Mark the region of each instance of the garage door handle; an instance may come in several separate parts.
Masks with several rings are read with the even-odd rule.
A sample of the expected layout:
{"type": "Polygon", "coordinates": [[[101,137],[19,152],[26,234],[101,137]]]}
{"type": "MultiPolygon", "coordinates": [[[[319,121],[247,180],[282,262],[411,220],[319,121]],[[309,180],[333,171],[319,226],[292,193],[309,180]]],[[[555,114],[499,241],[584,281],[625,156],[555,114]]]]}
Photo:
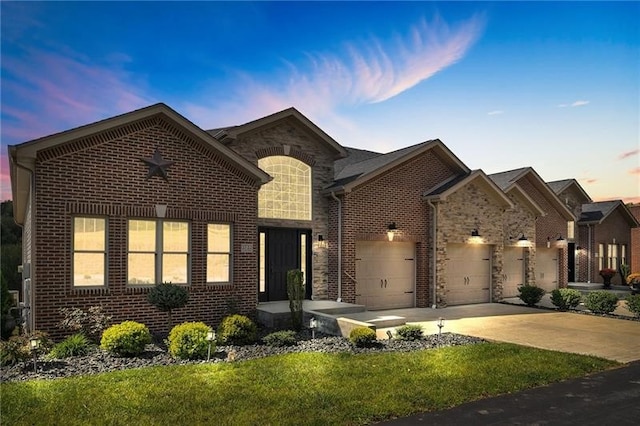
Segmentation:
{"type": "Polygon", "coordinates": [[[383,281],[381,278],[381,288],[383,288],[383,281]]]}
{"type": "Polygon", "coordinates": [[[403,293],[408,294],[412,294],[415,292],[413,291],[406,291],[403,293]]]}
{"type": "Polygon", "coordinates": [[[489,287],[485,287],[487,288],[483,288],[482,290],[489,290],[489,287]]]}
{"type": "Polygon", "coordinates": [[[387,281],[385,278],[384,283],[384,287],[387,288],[387,281]]]}

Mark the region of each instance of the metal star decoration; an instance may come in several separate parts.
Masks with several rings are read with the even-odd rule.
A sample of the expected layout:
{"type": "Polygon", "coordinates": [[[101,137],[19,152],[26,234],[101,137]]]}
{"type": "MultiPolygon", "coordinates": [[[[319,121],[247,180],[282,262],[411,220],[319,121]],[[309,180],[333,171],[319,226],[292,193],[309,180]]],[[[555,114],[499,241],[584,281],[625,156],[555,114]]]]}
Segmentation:
{"type": "Polygon", "coordinates": [[[151,158],[140,158],[140,160],[146,164],[149,168],[147,179],[153,176],[158,176],[162,177],[166,181],[168,181],[168,168],[172,166],[175,163],[172,161],[168,161],[163,159],[160,151],[157,147],[155,151],[151,158]]]}

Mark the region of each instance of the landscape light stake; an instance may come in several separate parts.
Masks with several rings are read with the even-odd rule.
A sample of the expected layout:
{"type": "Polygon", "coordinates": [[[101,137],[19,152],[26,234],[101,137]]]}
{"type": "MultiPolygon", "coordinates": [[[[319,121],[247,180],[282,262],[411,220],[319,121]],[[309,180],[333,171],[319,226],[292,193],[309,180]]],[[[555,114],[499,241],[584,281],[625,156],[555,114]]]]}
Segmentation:
{"type": "Polygon", "coordinates": [[[313,316],[310,320],[309,326],[311,330],[312,335],[312,339],[315,339],[315,330],[317,327],[317,321],[313,316]]]}
{"type": "Polygon", "coordinates": [[[30,340],[30,346],[32,354],[33,354],[34,372],[37,372],[37,348],[38,350],[40,344],[40,340],[36,337],[32,337],[30,340]]]}
{"type": "Polygon", "coordinates": [[[439,335],[438,342],[439,346],[441,345],[441,341],[442,329],[444,327],[445,319],[442,317],[441,316],[438,320],[437,325],[439,329],[439,335]]]}
{"type": "Polygon", "coordinates": [[[215,332],[211,331],[210,330],[207,334],[206,340],[208,341],[208,346],[207,361],[210,361],[211,349],[212,343],[215,339],[215,332]]]}

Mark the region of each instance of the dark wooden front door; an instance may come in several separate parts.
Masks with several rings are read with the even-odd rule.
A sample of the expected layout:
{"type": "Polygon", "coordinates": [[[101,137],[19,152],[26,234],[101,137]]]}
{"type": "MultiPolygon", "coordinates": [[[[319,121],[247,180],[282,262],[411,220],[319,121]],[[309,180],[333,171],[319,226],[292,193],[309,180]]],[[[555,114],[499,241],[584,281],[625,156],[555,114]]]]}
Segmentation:
{"type": "MultiPolygon", "coordinates": [[[[287,271],[294,269],[302,269],[306,276],[311,269],[310,261],[311,257],[310,232],[306,230],[283,228],[260,228],[261,239],[264,238],[264,244],[261,243],[260,251],[260,262],[265,264],[260,266],[264,271],[264,286],[259,290],[259,301],[270,301],[287,300],[287,271]]],[[[307,288],[307,295],[309,295],[311,282],[310,277],[305,276],[307,288]]]]}

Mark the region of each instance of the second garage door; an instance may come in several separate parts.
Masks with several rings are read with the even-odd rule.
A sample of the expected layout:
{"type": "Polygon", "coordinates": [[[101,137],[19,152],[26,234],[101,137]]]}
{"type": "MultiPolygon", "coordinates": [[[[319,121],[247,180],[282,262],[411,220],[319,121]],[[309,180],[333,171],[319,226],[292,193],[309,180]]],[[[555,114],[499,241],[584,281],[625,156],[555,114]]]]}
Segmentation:
{"type": "Polygon", "coordinates": [[[503,259],[503,287],[502,298],[517,297],[519,293],[518,289],[523,283],[524,264],[523,263],[523,248],[517,247],[505,247],[503,259]]]}
{"type": "Polygon", "coordinates": [[[445,301],[449,305],[456,305],[480,303],[490,302],[491,264],[490,259],[492,247],[484,245],[460,244],[447,244],[446,291],[445,301]]]}
{"type": "Polygon", "coordinates": [[[356,303],[363,304],[370,310],[383,309],[414,307],[415,275],[415,247],[414,243],[377,241],[361,241],[356,243],[356,303]]]}
{"type": "Polygon", "coordinates": [[[557,288],[558,284],[558,248],[537,248],[536,253],[536,286],[543,288],[545,291],[549,292],[557,288]]]}

